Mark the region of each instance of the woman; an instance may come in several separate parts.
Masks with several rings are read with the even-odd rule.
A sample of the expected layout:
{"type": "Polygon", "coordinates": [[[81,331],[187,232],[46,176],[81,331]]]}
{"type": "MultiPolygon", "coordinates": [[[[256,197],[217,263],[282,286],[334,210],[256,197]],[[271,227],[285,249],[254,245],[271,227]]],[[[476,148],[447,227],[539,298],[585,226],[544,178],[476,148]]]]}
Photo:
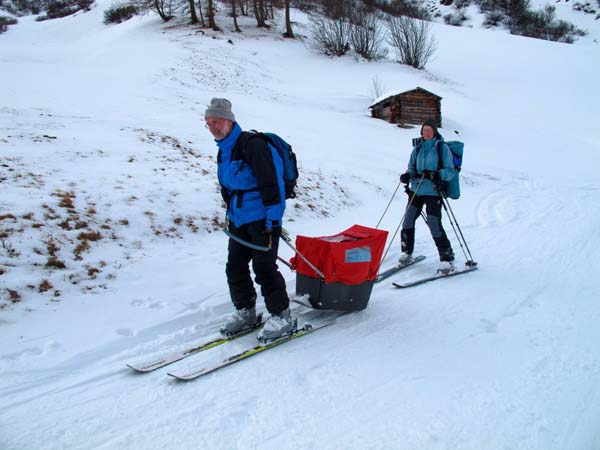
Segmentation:
{"type": "Polygon", "coordinates": [[[453,250],[442,225],[441,215],[442,199],[439,192],[445,182],[449,181],[455,176],[455,172],[452,155],[443,138],[438,132],[435,120],[430,119],[424,122],[421,129],[421,138],[417,140],[410,156],[407,172],[401,175],[400,180],[406,184],[410,183],[410,188],[406,190],[409,196],[409,201],[402,226],[401,237],[401,245],[402,253],[399,260],[400,265],[411,262],[414,248],[415,223],[425,205],[427,217],[427,223],[439,253],[440,261],[438,272],[447,273],[454,269],[452,262],[454,258],[453,250]]]}

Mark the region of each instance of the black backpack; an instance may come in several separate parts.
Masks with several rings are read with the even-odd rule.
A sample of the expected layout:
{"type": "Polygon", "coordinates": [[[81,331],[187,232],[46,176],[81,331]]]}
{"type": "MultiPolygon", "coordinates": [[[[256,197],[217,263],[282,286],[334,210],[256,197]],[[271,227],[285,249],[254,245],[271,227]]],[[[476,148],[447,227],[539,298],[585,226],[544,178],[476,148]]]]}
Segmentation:
{"type": "Polygon", "coordinates": [[[264,139],[275,148],[283,163],[283,176],[285,188],[285,199],[295,198],[296,196],[295,189],[299,175],[296,156],[292,149],[291,145],[275,133],[267,132],[259,132],[255,130],[252,130],[244,133],[244,144],[249,139],[256,137],[260,137],[264,139]]]}

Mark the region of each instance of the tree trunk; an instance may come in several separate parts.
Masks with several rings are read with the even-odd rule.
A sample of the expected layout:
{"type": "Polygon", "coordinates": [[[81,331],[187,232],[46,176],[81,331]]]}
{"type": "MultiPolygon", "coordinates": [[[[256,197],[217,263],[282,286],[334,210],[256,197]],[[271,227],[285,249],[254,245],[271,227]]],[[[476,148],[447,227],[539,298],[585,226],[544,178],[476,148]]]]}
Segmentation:
{"type": "Polygon", "coordinates": [[[294,39],[295,37],[292,29],[290,17],[290,0],[285,0],[285,18],[286,30],[284,34],[282,35],[286,38],[289,38],[294,39]]]}
{"type": "Polygon", "coordinates": [[[200,14],[200,23],[202,27],[205,27],[204,14],[203,16],[202,7],[202,0],[198,0],[198,10],[200,14]]]}
{"type": "Polygon", "coordinates": [[[189,0],[189,4],[191,17],[191,24],[195,24],[199,23],[198,17],[196,13],[195,2],[195,0],[189,0]]]}
{"type": "Polygon", "coordinates": [[[261,28],[265,28],[267,27],[264,13],[264,1],[262,0],[253,0],[253,2],[255,17],[257,21],[257,27],[261,28]]]}
{"type": "Polygon", "coordinates": [[[248,15],[248,0],[239,0],[239,4],[240,10],[241,15],[246,16],[248,15]],[[244,7],[244,3],[246,3],[246,7],[244,7]]]}
{"type": "Polygon", "coordinates": [[[232,14],[234,26],[234,31],[237,32],[241,32],[241,30],[238,25],[237,21],[236,4],[236,0],[231,0],[232,6],[232,14]]]}
{"type": "Polygon", "coordinates": [[[170,20],[171,16],[166,15],[164,10],[164,6],[161,0],[155,0],[155,7],[158,13],[162,20],[166,22],[170,20]]]}
{"type": "Polygon", "coordinates": [[[215,31],[220,31],[220,29],[217,25],[214,19],[214,15],[213,0],[208,0],[207,16],[208,18],[208,26],[215,31]]]}

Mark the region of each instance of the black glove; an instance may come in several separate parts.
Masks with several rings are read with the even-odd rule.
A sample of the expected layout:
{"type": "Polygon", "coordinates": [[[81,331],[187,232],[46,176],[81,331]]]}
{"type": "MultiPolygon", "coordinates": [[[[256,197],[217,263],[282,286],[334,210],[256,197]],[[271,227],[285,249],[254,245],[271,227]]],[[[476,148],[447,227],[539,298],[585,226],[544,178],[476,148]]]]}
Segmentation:
{"type": "Polygon", "coordinates": [[[410,181],[411,177],[409,173],[407,172],[406,172],[400,175],[400,182],[406,184],[408,184],[410,181]]]}
{"type": "Polygon", "coordinates": [[[445,192],[446,182],[445,182],[440,179],[436,179],[438,180],[433,181],[437,191],[441,193],[444,192],[445,192]]]}
{"type": "Polygon", "coordinates": [[[282,232],[282,227],[280,226],[274,226],[270,227],[265,227],[262,232],[262,234],[269,234],[272,236],[281,236],[282,232]]]}
{"type": "Polygon", "coordinates": [[[436,181],[440,180],[439,173],[436,171],[431,171],[425,170],[427,171],[423,171],[423,175],[424,179],[430,180],[432,181],[436,181]]]}

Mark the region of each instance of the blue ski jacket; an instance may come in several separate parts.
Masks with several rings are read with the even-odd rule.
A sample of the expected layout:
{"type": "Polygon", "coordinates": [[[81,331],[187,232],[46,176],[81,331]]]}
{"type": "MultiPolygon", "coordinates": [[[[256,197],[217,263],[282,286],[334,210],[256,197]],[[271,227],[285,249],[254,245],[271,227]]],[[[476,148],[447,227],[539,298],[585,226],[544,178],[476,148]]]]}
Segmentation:
{"type": "Polygon", "coordinates": [[[417,191],[417,187],[424,171],[438,171],[441,181],[449,181],[456,175],[452,155],[442,136],[438,134],[433,138],[426,141],[419,138],[410,155],[407,172],[411,175],[410,185],[410,189],[419,196],[440,196],[433,181],[424,178],[417,191]],[[442,167],[439,167],[438,143],[440,142],[442,154],[442,167]]]}
{"type": "Polygon", "coordinates": [[[282,226],[282,219],[285,209],[285,195],[283,175],[283,164],[276,150],[265,140],[259,137],[244,139],[240,125],[235,123],[229,135],[221,140],[215,140],[219,149],[217,157],[218,167],[218,177],[223,198],[227,205],[227,216],[236,228],[255,221],[265,220],[265,228],[282,226]]]}

